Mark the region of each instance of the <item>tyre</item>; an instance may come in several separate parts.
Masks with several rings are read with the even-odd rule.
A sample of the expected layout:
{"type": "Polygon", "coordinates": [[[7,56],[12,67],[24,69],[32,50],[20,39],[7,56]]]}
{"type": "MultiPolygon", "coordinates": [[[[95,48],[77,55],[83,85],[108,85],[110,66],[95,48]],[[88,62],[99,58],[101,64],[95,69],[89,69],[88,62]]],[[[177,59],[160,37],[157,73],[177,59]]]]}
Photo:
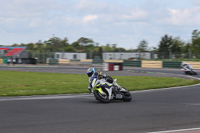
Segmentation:
{"type": "Polygon", "coordinates": [[[130,92],[127,92],[123,94],[123,99],[121,99],[125,102],[130,102],[132,100],[132,96],[130,92]]]}
{"type": "Polygon", "coordinates": [[[185,70],[184,74],[187,75],[187,72],[185,70]]]}
{"type": "Polygon", "coordinates": [[[191,71],[193,72],[193,75],[198,75],[195,71],[191,71]]]}
{"type": "Polygon", "coordinates": [[[98,90],[94,90],[93,93],[96,99],[103,103],[108,103],[109,101],[108,95],[106,94],[107,95],[102,95],[101,92],[100,94],[98,90]]]}
{"type": "Polygon", "coordinates": [[[185,74],[188,75],[192,75],[192,73],[188,71],[186,71],[185,74]]]}

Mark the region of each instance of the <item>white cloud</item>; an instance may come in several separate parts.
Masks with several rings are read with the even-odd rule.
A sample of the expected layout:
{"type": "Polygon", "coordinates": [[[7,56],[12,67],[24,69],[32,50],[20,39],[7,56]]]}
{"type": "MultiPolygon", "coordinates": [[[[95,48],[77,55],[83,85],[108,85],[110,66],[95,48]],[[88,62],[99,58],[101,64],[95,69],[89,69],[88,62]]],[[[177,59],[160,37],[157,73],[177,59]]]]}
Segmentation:
{"type": "Polygon", "coordinates": [[[180,10],[172,9],[168,9],[168,10],[170,14],[170,16],[169,20],[172,24],[177,25],[184,25],[189,18],[190,20],[190,11],[188,10],[180,10]]]}
{"type": "Polygon", "coordinates": [[[0,15],[1,17],[10,18],[8,17],[17,18],[26,18],[37,17],[42,16],[50,11],[54,10],[58,10],[62,9],[62,5],[60,5],[54,0],[42,0],[38,1],[34,0],[9,0],[5,1],[0,1],[0,8],[1,10],[0,15]]]}
{"type": "Polygon", "coordinates": [[[93,21],[99,18],[98,17],[97,15],[88,15],[83,17],[83,22],[87,23],[88,22],[93,21]]]}
{"type": "Polygon", "coordinates": [[[49,37],[54,34],[59,37],[68,37],[70,41],[74,38],[73,42],[81,36],[93,38],[96,41],[103,45],[110,42],[118,43],[118,42],[125,46],[124,41],[127,45],[130,44],[136,44],[143,39],[147,38],[150,43],[152,38],[157,41],[156,38],[160,38],[161,34],[164,34],[168,32],[174,32],[174,34],[178,36],[185,33],[181,33],[178,31],[184,27],[184,32],[192,32],[193,28],[199,27],[200,18],[199,14],[200,10],[199,6],[200,0],[180,0],[174,1],[168,0],[164,1],[156,0],[122,0],[124,1],[118,0],[114,1],[110,0],[38,0],[0,0],[0,32],[2,36],[8,36],[12,38],[12,39],[1,37],[1,41],[8,42],[7,40],[13,41],[13,43],[18,43],[17,41],[26,43],[31,37],[33,42],[40,39],[43,40],[49,37]],[[181,28],[175,31],[174,28],[178,27],[181,26],[181,28]],[[18,37],[16,42],[15,39],[16,34],[18,37]],[[192,3],[188,6],[183,4],[187,4],[192,3]],[[106,40],[102,39],[106,37],[106,40]],[[190,27],[190,29],[185,28],[190,27]]]}
{"type": "Polygon", "coordinates": [[[195,8],[181,9],[176,9],[168,8],[170,9],[166,9],[168,10],[168,14],[167,14],[164,16],[159,20],[157,21],[160,23],[172,25],[179,26],[183,26],[196,25],[200,25],[199,22],[200,22],[200,18],[199,14],[200,10],[199,8],[195,8]]]}
{"type": "Polygon", "coordinates": [[[146,18],[146,17],[148,13],[147,12],[143,10],[137,9],[138,10],[134,10],[130,12],[128,12],[126,13],[121,15],[120,18],[124,20],[135,20],[142,19],[146,18]]]}

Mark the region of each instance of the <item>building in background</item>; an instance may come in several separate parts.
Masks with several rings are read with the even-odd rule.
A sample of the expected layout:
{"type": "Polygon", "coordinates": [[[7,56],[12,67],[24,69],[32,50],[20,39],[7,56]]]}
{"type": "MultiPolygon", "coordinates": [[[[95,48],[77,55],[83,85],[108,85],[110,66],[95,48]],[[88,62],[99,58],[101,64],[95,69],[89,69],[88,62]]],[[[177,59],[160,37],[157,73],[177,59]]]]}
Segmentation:
{"type": "Polygon", "coordinates": [[[6,46],[4,47],[0,47],[0,59],[3,59],[3,62],[6,63],[7,63],[7,60],[9,63],[20,64],[37,64],[37,60],[38,59],[29,57],[29,54],[27,50],[26,52],[26,47],[10,47],[6,46]]]}
{"type": "Polygon", "coordinates": [[[86,59],[86,53],[82,53],[68,52],[55,52],[54,55],[54,59],[63,59],[78,60],[82,60],[86,59]]]}
{"type": "Polygon", "coordinates": [[[103,55],[103,59],[106,60],[113,60],[111,59],[115,60],[119,60],[130,59],[130,58],[135,59],[139,59],[137,60],[144,59],[153,59],[157,58],[157,55],[155,54],[150,53],[152,52],[104,52],[103,55]]]}
{"type": "Polygon", "coordinates": [[[27,47],[0,47],[0,54],[1,58],[20,58],[20,54],[27,49],[25,48],[27,47]]]}

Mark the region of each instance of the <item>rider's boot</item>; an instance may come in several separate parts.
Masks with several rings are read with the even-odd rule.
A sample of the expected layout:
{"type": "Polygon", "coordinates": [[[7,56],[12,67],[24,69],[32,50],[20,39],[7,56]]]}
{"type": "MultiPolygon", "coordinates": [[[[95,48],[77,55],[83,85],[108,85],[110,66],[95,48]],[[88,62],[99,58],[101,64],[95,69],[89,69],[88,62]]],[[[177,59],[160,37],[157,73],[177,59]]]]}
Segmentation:
{"type": "Polygon", "coordinates": [[[114,81],[114,85],[118,88],[119,91],[128,91],[125,89],[115,82],[114,81]]]}

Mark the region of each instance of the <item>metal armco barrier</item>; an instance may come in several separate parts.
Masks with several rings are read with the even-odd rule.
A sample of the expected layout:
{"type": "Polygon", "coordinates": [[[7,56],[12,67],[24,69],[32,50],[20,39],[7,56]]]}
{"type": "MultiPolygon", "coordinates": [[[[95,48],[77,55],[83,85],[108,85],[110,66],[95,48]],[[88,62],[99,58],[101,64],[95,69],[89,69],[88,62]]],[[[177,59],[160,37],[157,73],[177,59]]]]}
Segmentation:
{"type": "Polygon", "coordinates": [[[163,68],[181,68],[181,63],[183,62],[177,61],[163,61],[163,68]]]}
{"type": "Polygon", "coordinates": [[[92,64],[102,64],[104,61],[105,60],[99,59],[93,59],[92,62],[92,64]]]}
{"type": "Polygon", "coordinates": [[[57,65],[58,63],[58,59],[49,59],[48,63],[49,61],[49,65],[57,65]]]}
{"type": "MultiPolygon", "coordinates": [[[[59,59],[48,59],[47,62],[50,65],[64,64],[75,65],[85,65],[89,66],[97,64],[96,65],[102,66],[103,63],[103,70],[106,71],[119,71],[123,70],[123,66],[137,67],[150,68],[181,68],[181,63],[184,62],[189,64],[195,69],[200,69],[200,62],[190,61],[149,61],[145,60],[141,61],[133,60],[111,60],[93,59],[77,60],[59,59]]],[[[3,61],[1,62],[6,63],[7,61],[7,59],[3,59],[3,61]]]]}
{"type": "Polygon", "coordinates": [[[133,60],[124,60],[123,65],[126,66],[137,67],[141,67],[141,61],[133,60]]]}

